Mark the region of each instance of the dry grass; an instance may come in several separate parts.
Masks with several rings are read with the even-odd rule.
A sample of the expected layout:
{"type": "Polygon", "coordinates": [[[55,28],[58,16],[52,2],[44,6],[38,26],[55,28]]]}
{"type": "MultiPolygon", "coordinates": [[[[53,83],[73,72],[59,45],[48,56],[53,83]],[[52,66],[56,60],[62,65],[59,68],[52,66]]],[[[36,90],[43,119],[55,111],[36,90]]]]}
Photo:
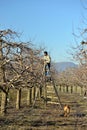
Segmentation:
{"type": "MultiPolygon", "coordinates": [[[[83,99],[83,97],[82,96],[78,94],[76,95],[74,94],[60,93],[60,98],[63,105],[66,104],[70,105],[71,109],[71,112],[69,117],[64,117],[63,114],[63,110],[57,105],[59,104],[51,104],[49,102],[45,108],[42,98],[41,101],[37,100],[35,106],[36,104],[35,108],[30,107],[26,105],[26,101],[25,98],[23,98],[21,106],[21,109],[17,111],[15,108],[15,99],[14,99],[10,97],[12,100],[8,105],[8,110],[6,116],[2,117],[0,117],[0,130],[87,130],[87,99],[83,99]]],[[[24,91],[25,96],[26,98],[26,94],[24,91]]],[[[15,95],[14,96],[15,98],[15,95]]]]}

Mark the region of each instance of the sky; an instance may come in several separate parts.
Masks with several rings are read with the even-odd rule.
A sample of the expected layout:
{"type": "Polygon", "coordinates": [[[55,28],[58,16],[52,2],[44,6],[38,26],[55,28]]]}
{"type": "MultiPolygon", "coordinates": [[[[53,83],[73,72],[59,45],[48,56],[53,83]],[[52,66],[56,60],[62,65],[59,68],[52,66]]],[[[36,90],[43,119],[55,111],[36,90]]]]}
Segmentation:
{"type": "Polygon", "coordinates": [[[21,39],[24,41],[32,41],[33,45],[34,43],[36,47],[42,46],[40,47],[45,47],[45,49],[50,55],[53,61],[56,62],[72,61],[69,52],[70,48],[76,44],[74,40],[73,32],[78,33],[78,30],[79,26],[81,27],[83,23],[82,24],[83,15],[86,11],[85,12],[82,5],[82,1],[87,1],[87,0],[0,0],[0,30],[3,29],[11,29],[22,34],[21,39]]]}

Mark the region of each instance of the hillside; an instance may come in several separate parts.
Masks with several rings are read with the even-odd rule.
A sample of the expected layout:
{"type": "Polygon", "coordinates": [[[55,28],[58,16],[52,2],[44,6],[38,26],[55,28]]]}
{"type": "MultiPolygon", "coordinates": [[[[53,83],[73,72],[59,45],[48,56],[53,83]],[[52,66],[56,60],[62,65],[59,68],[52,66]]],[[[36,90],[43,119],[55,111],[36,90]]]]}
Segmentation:
{"type": "Polygon", "coordinates": [[[74,68],[78,67],[78,65],[72,62],[58,62],[54,63],[54,65],[56,69],[56,70],[60,72],[65,70],[69,68],[74,68]]]}

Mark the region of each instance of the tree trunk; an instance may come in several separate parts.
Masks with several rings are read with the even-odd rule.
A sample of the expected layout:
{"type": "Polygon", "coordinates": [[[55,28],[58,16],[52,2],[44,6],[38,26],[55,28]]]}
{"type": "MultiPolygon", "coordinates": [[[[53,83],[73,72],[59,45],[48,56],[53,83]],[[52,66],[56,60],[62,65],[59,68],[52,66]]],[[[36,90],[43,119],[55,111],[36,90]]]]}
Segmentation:
{"type": "Polygon", "coordinates": [[[77,93],[77,86],[75,86],[75,93],[77,93]]]}
{"type": "Polygon", "coordinates": [[[73,86],[69,87],[71,88],[70,91],[72,94],[73,92],[73,86]]]}
{"type": "Polygon", "coordinates": [[[83,92],[83,87],[80,87],[80,93],[82,96],[83,92]]]}
{"type": "Polygon", "coordinates": [[[69,88],[67,84],[66,89],[67,94],[69,92],[69,88]]]}
{"type": "Polygon", "coordinates": [[[44,104],[46,108],[47,105],[47,87],[45,83],[44,88],[44,99],[45,97],[44,104]]]}
{"type": "Polygon", "coordinates": [[[7,111],[6,107],[7,103],[7,93],[6,93],[2,91],[2,95],[1,106],[1,115],[4,116],[5,115],[7,111]]]}
{"type": "Polygon", "coordinates": [[[36,86],[32,87],[32,99],[34,102],[35,96],[36,87],[34,87],[36,86]]]}
{"type": "Polygon", "coordinates": [[[42,93],[43,89],[42,91],[42,86],[40,86],[40,99],[42,95],[42,93]]]}
{"type": "Polygon", "coordinates": [[[27,91],[27,104],[28,106],[32,104],[32,88],[29,88],[27,91]]]}
{"type": "MultiPolygon", "coordinates": [[[[0,42],[0,82],[3,83],[4,83],[5,79],[5,75],[4,75],[5,73],[4,69],[1,65],[3,61],[2,58],[3,60],[3,55],[2,46],[2,42],[0,42]]],[[[1,104],[1,114],[4,115],[5,115],[6,111],[7,99],[7,93],[6,93],[2,91],[2,95],[1,104]]],[[[4,85],[3,88],[5,89],[4,85]]]]}
{"type": "Polygon", "coordinates": [[[20,109],[21,101],[21,89],[17,89],[17,95],[16,104],[16,108],[17,110],[20,109]]]}
{"type": "Polygon", "coordinates": [[[61,84],[59,87],[59,91],[61,92],[61,84]]]}
{"type": "Polygon", "coordinates": [[[63,85],[63,94],[65,91],[65,85],[63,85]]]}

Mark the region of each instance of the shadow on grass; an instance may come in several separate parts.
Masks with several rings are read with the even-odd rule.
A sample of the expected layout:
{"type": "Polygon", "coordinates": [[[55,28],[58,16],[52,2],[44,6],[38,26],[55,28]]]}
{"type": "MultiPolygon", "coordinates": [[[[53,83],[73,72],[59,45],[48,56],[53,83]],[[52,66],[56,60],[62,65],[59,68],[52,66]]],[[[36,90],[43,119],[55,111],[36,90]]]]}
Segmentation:
{"type": "Polygon", "coordinates": [[[54,121],[49,121],[45,122],[40,120],[35,121],[31,122],[31,126],[37,127],[40,126],[45,126],[48,125],[46,126],[50,125],[48,126],[54,125],[57,123],[54,121]]]}

